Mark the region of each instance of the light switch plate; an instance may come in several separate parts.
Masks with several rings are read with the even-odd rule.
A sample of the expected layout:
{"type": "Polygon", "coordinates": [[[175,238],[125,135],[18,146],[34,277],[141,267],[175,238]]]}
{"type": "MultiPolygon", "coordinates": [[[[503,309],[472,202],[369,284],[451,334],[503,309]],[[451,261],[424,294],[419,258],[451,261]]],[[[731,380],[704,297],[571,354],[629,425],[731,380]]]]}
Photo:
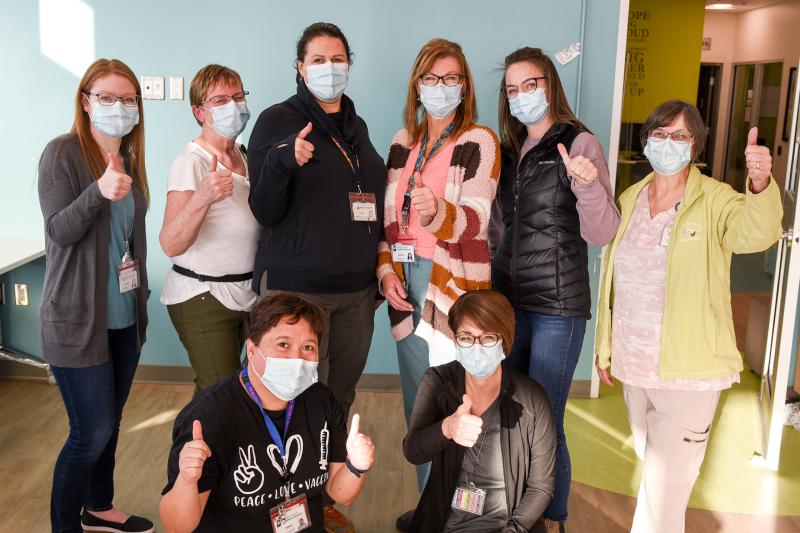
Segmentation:
{"type": "Polygon", "coordinates": [[[18,306],[29,306],[29,301],[28,284],[14,284],[15,294],[15,304],[18,306]]]}
{"type": "Polygon", "coordinates": [[[180,76],[170,76],[170,100],[184,100],[184,78],[180,76]]]}
{"type": "Polygon", "coordinates": [[[141,84],[142,86],[142,95],[143,99],[153,99],[164,100],[164,76],[142,76],[141,84]]]}

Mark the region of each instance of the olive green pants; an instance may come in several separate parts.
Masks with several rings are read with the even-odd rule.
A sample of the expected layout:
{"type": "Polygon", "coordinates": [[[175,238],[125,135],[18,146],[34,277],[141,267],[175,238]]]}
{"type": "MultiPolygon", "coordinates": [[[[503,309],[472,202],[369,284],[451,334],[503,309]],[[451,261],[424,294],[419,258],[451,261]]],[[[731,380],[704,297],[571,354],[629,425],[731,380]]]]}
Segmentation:
{"type": "Polygon", "coordinates": [[[244,323],[247,312],[230,310],[219,302],[214,296],[207,292],[180,303],[167,306],[169,315],[183,345],[186,348],[191,365],[195,373],[195,395],[207,387],[241,368],[241,355],[245,340],[244,323]]]}

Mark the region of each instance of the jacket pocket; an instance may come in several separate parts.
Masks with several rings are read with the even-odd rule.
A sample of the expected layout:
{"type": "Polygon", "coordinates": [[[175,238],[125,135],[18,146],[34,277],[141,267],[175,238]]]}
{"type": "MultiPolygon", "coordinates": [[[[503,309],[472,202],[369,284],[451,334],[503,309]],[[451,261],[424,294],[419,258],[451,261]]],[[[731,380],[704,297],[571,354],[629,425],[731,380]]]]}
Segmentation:
{"type": "Polygon", "coordinates": [[[297,254],[301,253],[303,246],[303,223],[298,222],[295,229],[295,236],[293,246],[293,253],[297,254]]]}

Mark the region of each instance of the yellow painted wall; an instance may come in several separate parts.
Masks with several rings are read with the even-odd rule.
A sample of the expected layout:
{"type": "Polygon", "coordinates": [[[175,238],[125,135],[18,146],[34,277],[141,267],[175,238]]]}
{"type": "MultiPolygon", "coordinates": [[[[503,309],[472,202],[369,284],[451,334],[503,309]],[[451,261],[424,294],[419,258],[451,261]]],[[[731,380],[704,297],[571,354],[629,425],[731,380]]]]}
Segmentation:
{"type": "Polygon", "coordinates": [[[655,107],[667,100],[676,98],[696,103],[705,12],[703,0],[630,0],[626,57],[625,89],[622,118],[623,122],[642,123],[655,107]]]}

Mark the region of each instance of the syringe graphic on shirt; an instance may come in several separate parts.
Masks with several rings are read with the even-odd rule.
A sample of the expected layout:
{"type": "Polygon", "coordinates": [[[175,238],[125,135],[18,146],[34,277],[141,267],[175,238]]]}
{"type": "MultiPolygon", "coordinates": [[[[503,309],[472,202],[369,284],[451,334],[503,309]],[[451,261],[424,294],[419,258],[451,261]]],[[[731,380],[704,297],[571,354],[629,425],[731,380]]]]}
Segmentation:
{"type": "Polygon", "coordinates": [[[321,457],[319,463],[320,467],[324,470],[327,470],[328,460],[327,461],[328,454],[329,432],[327,428],[327,420],[324,426],[320,433],[320,443],[321,457]]]}

